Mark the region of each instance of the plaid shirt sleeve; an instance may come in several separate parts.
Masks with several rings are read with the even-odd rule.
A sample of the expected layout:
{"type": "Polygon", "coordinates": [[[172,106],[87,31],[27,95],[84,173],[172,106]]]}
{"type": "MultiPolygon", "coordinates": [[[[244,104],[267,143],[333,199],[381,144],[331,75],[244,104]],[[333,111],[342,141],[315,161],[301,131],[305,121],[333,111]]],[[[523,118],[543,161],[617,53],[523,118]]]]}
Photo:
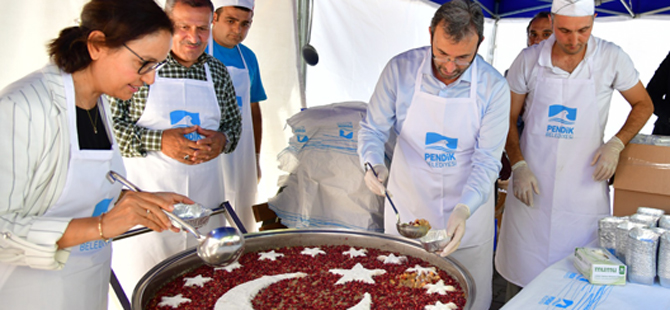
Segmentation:
{"type": "Polygon", "coordinates": [[[219,105],[221,109],[221,120],[219,130],[225,135],[227,140],[223,150],[224,153],[230,153],[235,150],[240,138],[242,128],[241,125],[241,114],[237,102],[236,95],[232,81],[226,67],[218,60],[211,56],[207,55],[207,62],[210,68],[219,105]]]}
{"type": "Polygon", "coordinates": [[[130,100],[125,101],[120,99],[110,98],[112,115],[114,125],[113,130],[122,156],[127,157],[145,157],[148,151],[161,151],[161,146],[162,130],[151,130],[143,127],[137,126],[137,122],[142,115],[145,108],[149,90],[149,87],[145,85],[140,88],[133,96],[130,100]]]}

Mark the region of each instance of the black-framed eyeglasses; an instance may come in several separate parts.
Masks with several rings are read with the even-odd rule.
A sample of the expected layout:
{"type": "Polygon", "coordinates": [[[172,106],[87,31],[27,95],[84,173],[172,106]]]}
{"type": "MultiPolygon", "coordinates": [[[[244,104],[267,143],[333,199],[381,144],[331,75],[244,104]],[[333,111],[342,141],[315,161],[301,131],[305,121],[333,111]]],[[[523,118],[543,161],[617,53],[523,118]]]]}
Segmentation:
{"type": "Polygon", "coordinates": [[[470,65],[474,58],[471,60],[466,60],[461,58],[441,57],[437,57],[431,50],[432,58],[438,62],[445,63],[452,62],[457,66],[462,67],[470,65]]]}
{"type": "Polygon", "coordinates": [[[142,64],[138,70],[138,75],[143,75],[153,70],[158,70],[162,67],[167,63],[167,59],[164,60],[159,62],[152,61],[148,61],[143,58],[134,51],[131,49],[124,43],[123,46],[142,61],[142,64]]]}

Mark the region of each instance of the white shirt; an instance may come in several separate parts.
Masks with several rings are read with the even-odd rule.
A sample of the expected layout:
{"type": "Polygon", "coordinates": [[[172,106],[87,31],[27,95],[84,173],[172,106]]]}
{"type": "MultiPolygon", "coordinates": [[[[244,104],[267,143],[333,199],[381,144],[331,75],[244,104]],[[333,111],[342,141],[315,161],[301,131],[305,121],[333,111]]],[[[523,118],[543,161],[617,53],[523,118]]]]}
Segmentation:
{"type": "MultiPolygon", "coordinates": [[[[605,111],[599,111],[601,115],[608,115],[609,105],[614,89],[621,91],[629,90],[639,82],[639,76],[630,57],[616,44],[597,38],[592,35],[589,39],[585,59],[592,58],[595,77],[597,99],[605,111]]],[[[518,94],[527,94],[524,106],[524,112],[530,111],[529,106],[534,97],[534,89],[536,84],[537,72],[532,70],[537,62],[545,76],[550,78],[583,79],[590,77],[591,73],[585,61],[581,61],[571,74],[551,64],[551,50],[556,39],[554,35],[540,43],[524,49],[517,57],[510,68],[507,76],[507,80],[511,91],[518,94]]],[[[608,118],[603,118],[601,122],[601,128],[605,127],[608,118]]],[[[526,113],[522,116],[525,121],[526,113]]]]}
{"type": "Polygon", "coordinates": [[[58,217],[42,217],[46,210],[58,200],[65,184],[70,153],[70,142],[68,126],[68,113],[76,113],[67,110],[63,83],[60,70],[54,64],[49,64],[45,68],[38,70],[8,86],[0,92],[0,129],[5,135],[0,141],[0,184],[0,263],[8,263],[42,269],[61,269],[69,255],[69,249],[57,250],[56,242],[61,238],[71,219],[58,217]],[[3,241],[1,234],[8,232],[30,244],[43,246],[26,255],[24,248],[17,248],[3,241]]]}
{"type": "MultiPolygon", "coordinates": [[[[507,84],[501,74],[479,56],[476,56],[478,75],[477,103],[480,111],[482,125],[477,136],[477,144],[473,156],[473,170],[465,186],[459,202],[468,206],[472,213],[489,197],[501,166],[501,153],[505,143],[509,125],[510,98],[507,84]]],[[[363,163],[380,164],[384,163],[384,145],[390,134],[391,127],[397,135],[402,129],[413,95],[417,73],[428,46],[407,51],[394,57],[387,65],[381,75],[369,104],[367,115],[361,123],[358,151],[363,163]]],[[[470,66],[454,83],[446,85],[433,76],[431,65],[432,61],[426,61],[421,71],[424,76],[421,87],[423,91],[446,98],[463,98],[469,96],[472,71],[470,66]]]]}

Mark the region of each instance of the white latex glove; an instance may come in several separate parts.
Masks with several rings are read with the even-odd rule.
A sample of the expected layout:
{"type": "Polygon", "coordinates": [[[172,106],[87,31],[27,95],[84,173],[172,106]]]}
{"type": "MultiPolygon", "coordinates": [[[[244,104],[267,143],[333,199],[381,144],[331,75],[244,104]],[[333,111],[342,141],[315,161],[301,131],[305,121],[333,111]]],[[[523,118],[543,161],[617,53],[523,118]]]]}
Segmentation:
{"type": "Polygon", "coordinates": [[[440,254],[440,256],[444,257],[449,255],[456,251],[460,245],[460,243],[465,233],[466,227],[466,221],[470,216],[470,210],[468,206],[464,204],[460,203],[455,206],[448,220],[447,225],[447,235],[451,237],[451,241],[447,245],[440,254]]]}
{"type": "Polygon", "coordinates": [[[528,206],[533,207],[533,192],[539,195],[539,184],[537,179],[527,164],[525,160],[523,160],[516,163],[512,168],[512,179],[515,197],[528,206]]]}
{"type": "Polygon", "coordinates": [[[370,191],[377,195],[381,196],[385,196],[386,189],[383,183],[385,182],[389,174],[388,170],[385,165],[381,164],[374,165],[373,169],[369,169],[368,163],[366,163],[366,173],[364,179],[367,186],[370,191]],[[377,176],[374,175],[376,171],[377,176]]]}
{"type": "Polygon", "coordinates": [[[592,161],[591,166],[597,163],[595,170],[592,176],[595,181],[602,181],[611,178],[615,171],[618,163],[620,153],[626,147],[618,137],[614,136],[609,141],[598,148],[592,161]]]}

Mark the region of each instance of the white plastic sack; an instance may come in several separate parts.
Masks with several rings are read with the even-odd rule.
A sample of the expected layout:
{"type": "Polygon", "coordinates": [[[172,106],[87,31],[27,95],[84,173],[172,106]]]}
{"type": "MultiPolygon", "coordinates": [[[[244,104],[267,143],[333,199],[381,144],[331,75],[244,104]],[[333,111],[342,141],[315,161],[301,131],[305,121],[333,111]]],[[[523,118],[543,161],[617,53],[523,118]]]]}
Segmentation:
{"type": "Polygon", "coordinates": [[[356,229],[383,232],[383,198],[375,195],[368,190],[364,182],[364,171],[360,164],[357,152],[357,138],[360,122],[366,113],[366,104],[362,102],[345,102],[310,108],[291,117],[287,122],[294,134],[289,141],[289,146],[278,155],[281,170],[291,173],[280,183],[281,192],[268,201],[269,207],[280,217],[283,224],[291,228],[324,227],[356,229]]]}

